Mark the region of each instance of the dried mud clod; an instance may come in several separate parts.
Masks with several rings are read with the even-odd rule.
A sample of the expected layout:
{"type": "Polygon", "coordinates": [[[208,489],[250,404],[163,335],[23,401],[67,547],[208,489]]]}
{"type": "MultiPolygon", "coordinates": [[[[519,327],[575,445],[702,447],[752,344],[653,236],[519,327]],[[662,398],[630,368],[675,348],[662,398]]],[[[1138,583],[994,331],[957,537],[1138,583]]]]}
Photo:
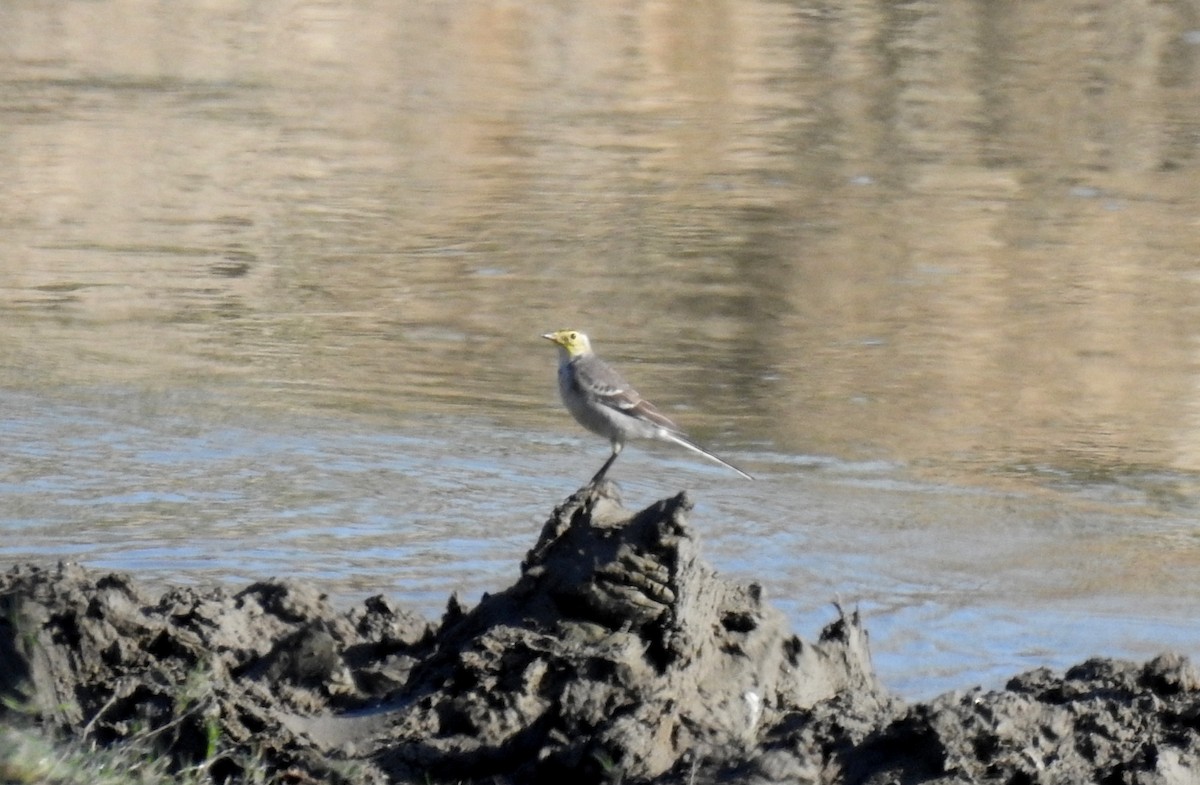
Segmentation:
{"type": "Polygon", "coordinates": [[[810,645],[789,634],[782,615],[765,603],[761,587],[724,580],[699,557],[699,546],[685,518],[692,506],[685,493],[659,502],[634,515],[623,509],[609,484],[582,489],[556,509],[524,563],[521,578],[510,589],[489,597],[438,634],[438,653],[419,668],[405,693],[421,698],[396,710],[397,724],[376,741],[381,765],[398,777],[422,768],[449,777],[476,778],[517,771],[519,781],[558,781],[569,772],[576,782],[603,781],[617,772],[627,781],[650,780],[678,767],[735,759],[755,744],[761,728],[784,712],[805,708],[848,687],[878,692],[857,618],[845,619],[844,633],[810,645]]]}
{"type": "Polygon", "coordinates": [[[123,574],[96,574],[73,563],[47,568],[21,564],[0,577],[0,695],[5,705],[0,716],[8,725],[36,719],[43,727],[72,738],[105,744],[134,740],[183,766],[206,763],[216,779],[239,777],[249,767],[306,771],[330,782],[347,781],[329,767],[323,753],[284,725],[286,716],[361,705],[377,696],[369,687],[372,675],[398,668],[388,684],[400,683],[432,637],[428,623],[412,614],[396,612],[379,598],[348,614],[338,614],[314,589],[284,582],[259,582],[232,596],[221,589],[176,588],[154,598],[123,574]],[[369,663],[360,655],[369,649],[369,663]]]}

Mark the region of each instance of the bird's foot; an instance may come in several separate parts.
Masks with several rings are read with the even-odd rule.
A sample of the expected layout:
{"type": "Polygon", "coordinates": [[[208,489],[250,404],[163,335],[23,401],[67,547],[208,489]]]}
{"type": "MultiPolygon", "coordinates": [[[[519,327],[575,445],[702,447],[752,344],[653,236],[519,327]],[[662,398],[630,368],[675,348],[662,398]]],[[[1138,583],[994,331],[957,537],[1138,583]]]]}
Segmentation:
{"type": "Polygon", "coordinates": [[[588,484],[581,488],[581,492],[598,497],[606,497],[620,503],[621,499],[620,489],[616,482],[601,477],[599,478],[594,478],[588,484]]]}

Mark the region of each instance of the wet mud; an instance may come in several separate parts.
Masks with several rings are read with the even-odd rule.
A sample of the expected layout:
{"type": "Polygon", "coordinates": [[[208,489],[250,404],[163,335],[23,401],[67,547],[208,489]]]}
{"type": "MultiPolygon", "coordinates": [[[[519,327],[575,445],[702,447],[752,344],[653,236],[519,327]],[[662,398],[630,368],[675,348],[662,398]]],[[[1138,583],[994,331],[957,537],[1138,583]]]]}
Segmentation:
{"type": "Polygon", "coordinates": [[[686,495],[665,499],[635,514],[623,508],[613,486],[582,489],[554,510],[512,585],[467,608],[452,597],[442,620],[433,623],[378,596],[347,611],[335,609],[316,587],[284,581],[261,581],[238,591],[184,587],[153,593],[125,574],[102,574],[74,564],[16,566],[0,578],[0,723],[37,725],[50,732],[105,745],[136,740],[184,766],[205,762],[216,781],[255,777],[276,782],[729,783],[1188,783],[1200,780],[1200,675],[1184,656],[1165,654],[1145,664],[1096,658],[1059,673],[1039,669],[1013,677],[1002,691],[957,691],[923,703],[906,703],[889,694],[872,669],[866,629],[856,612],[844,612],[812,640],[794,634],[757,585],[723,579],[700,556],[686,495]]]}

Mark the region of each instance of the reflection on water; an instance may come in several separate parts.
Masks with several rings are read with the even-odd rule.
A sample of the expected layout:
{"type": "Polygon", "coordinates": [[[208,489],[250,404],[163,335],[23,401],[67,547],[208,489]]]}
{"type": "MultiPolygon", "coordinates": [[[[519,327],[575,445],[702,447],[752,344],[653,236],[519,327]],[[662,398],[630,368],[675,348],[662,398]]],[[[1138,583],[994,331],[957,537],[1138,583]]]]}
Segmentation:
{"type": "Polygon", "coordinates": [[[154,7],[117,0],[51,0],[0,7],[0,376],[4,554],[84,560],[179,579],[314,575],[352,594],[390,590],[432,611],[454,585],[471,594],[503,584],[551,504],[592,471],[606,449],[578,431],[555,401],[552,352],[538,334],[577,326],[695,436],[767,480],[743,486],[666,449],[631,450],[616,467],[634,504],[686,485],[697,489],[698,518],[723,569],[768,575],[770,591],[810,628],[835,594],[870,609],[875,643],[896,679],[914,691],[1061,651],[1140,651],[1157,643],[1200,649],[1175,626],[1200,574],[1200,539],[1193,532],[1200,453],[1197,359],[1200,217],[1200,21],[1182,5],[685,3],[458,6],[307,2],[154,7]]]}

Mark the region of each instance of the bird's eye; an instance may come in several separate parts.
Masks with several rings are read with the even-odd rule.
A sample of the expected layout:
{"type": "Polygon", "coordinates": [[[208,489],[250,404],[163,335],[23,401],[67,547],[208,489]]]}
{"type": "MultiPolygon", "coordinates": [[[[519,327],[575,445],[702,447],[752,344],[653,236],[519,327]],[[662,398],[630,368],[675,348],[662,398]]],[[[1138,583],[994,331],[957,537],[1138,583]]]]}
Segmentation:
{"type": "Polygon", "coordinates": [[[578,336],[578,334],[574,332],[572,332],[568,334],[568,339],[573,342],[573,341],[577,340],[578,336]]]}

